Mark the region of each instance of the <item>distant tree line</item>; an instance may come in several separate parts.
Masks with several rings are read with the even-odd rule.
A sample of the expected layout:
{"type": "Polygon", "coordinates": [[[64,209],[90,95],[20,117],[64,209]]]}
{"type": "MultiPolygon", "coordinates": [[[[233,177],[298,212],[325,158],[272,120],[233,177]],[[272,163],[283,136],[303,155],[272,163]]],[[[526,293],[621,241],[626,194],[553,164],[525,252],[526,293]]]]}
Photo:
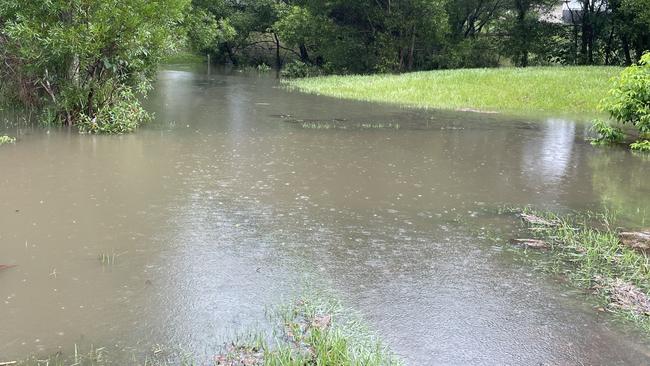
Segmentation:
{"type": "Polygon", "coordinates": [[[139,98],[149,90],[158,65],[166,56],[184,48],[212,56],[213,61],[238,65],[266,65],[284,68],[299,76],[314,73],[350,73],[401,72],[426,69],[515,65],[520,66],[554,64],[577,65],[628,65],[637,62],[650,46],[650,0],[537,0],[57,0],[37,1],[0,0],[0,104],[12,103],[40,109],[45,122],[77,126],[85,133],[123,133],[132,131],[149,116],[140,105],[139,98]]]}
{"type": "Polygon", "coordinates": [[[267,62],[278,67],[293,59],[332,72],[397,72],[424,69],[470,67],[486,67],[508,64],[519,66],[554,64],[579,65],[625,65],[637,61],[645,50],[650,49],[650,0],[461,0],[192,0],[192,13],[186,22],[189,42],[195,51],[211,54],[214,60],[237,64],[267,62]]]}

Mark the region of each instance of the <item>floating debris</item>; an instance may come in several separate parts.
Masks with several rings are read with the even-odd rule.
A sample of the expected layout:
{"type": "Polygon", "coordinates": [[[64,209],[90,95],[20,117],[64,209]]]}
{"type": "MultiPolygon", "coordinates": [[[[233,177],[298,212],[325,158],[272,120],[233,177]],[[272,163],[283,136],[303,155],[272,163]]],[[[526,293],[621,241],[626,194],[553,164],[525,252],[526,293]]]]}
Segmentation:
{"type": "Polygon", "coordinates": [[[533,225],[552,227],[558,226],[558,222],[555,220],[550,220],[531,214],[526,213],[522,213],[518,216],[520,216],[522,220],[528,224],[533,225]]]}
{"type": "Polygon", "coordinates": [[[634,232],[622,232],[619,234],[619,238],[624,245],[638,251],[650,253],[650,230],[644,230],[646,231],[634,232]]]}
{"type": "MultiPolygon", "coordinates": [[[[15,265],[4,265],[0,264],[0,271],[8,269],[15,267],[17,266],[15,265]]],[[[2,366],[1,362],[0,365],[1,366],[2,366]]]]}
{"type": "Polygon", "coordinates": [[[322,329],[320,330],[329,328],[332,322],[332,316],[328,314],[324,315],[321,315],[317,316],[312,320],[311,325],[313,328],[322,329]]]}
{"type": "Polygon", "coordinates": [[[634,312],[638,314],[650,316],[650,297],[639,288],[633,284],[627,283],[620,279],[615,279],[608,288],[611,300],[610,306],[615,307],[634,312]]]}
{"type": "Polygon", "coordinates": [[[488,111],[470,108],[459,108],[455,110],[459,112],[467,112],[485,114],[499,114],[499,112],[495,111],[488,111]]]}
{"type": "Polygon", "coordinates": [[[238,345],[232,342],[227,348],[225,353],[215,356],[215,361],[216,365],[231,366],[251,366],[264,364],[264,352],[260,348],[241,345],[238,345]]]}
{"type": "Polygon", "coordinates": [[[532,239],[513,239],[512,242],[516,245],[521,246],[525,248],[540,249],[547,249],[550,247],[547,242],[543,241],[544,240],[532,239]]]}

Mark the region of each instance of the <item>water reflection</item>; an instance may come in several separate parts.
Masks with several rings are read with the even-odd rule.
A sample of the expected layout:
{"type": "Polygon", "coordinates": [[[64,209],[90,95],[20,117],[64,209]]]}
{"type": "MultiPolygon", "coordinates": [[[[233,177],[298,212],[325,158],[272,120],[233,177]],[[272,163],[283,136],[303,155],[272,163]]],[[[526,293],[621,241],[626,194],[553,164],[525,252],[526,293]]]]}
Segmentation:
{"type": "Polygon", "coordinates": [[[571,162],[575,137],[575,122],[571,121],[553,119],[548,119],[543,127],[542,133],[543,137],[540,142],[525,150],[523,157],[524,170],[528,173],[529,177],[532,181],[543,181],[547,187],[560,184],[566,175],[568,166],[571,162]]]}
{"type": "Polygon", "coordinates": [[[592,179],[593,189],[599,196],[604,205],[620,215],[633,226],[646,227],[650,221],[650,188],[648,182],[650,181],[649,156],[641,154],[636,154],[622,149],[612,148],[607,148],[596,151],[589,156],[588,163],[592,171],[592,179]]]}
{"type": "Polygon", "coordinates": [[[561,201],[566,190],[564,185],[570,184],[571,180],[568,175],[571,174],[571,167],[576,166],[578,163],[574,146],[576,137],[576,122],[549,118],[542,126],[538,136],[534,140],[526,140],[522,152],[522,169],[521,173],[531,187],[535,187],[536,193],[543,195],[545,201],[557,204],[561,201]]]}

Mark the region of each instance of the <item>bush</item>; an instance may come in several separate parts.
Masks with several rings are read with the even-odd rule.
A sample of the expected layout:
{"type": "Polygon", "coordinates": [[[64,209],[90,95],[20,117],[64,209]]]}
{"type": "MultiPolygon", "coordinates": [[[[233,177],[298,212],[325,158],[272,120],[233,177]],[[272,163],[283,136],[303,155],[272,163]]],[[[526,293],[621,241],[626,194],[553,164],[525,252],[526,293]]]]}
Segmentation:
{"type": "MultiPolygon", "coordinates": [[[[650,133],[650,53],[645,53],[637,65],[633,65],[625,69],[620,76],[615,82],[614,87],[609,91],[608,96],[600,103],[600,108],[609,114],[613,120],[622,124],[630,124],[637,128],[642,138],[630,147],[641,150],[645,150],[650,143],[645,139],[650,133]]],[[[610,138],[620,139],[619,132],[608,135],[609,130],[603,126],[603,123],[596,121],[594,126],[597,130],[602,130],[600,141],[610,138]]]]}
{"type": "Polygon", "coordinates": [[[264,63],[262,63],[257,66],[257,71],[262,72],[269,72],[273,69],[271,67],[264,63]]]}
{"type": "Polygon", "coordinates": [[[306,63],[299,61],[294,61],[294,62],[287,64],[281,73],[281,76],[288,78],[299,78],[317,76],[321,74],[321,72],[319,68],[315,66],[306,64],[306,63]]]}
{"type": "Polygon", "coordinates": [[[78,128],[81,133],[96,134],[120,134],[131,133],[143,123],[151,120],[151,115],[143,109],[139,101],[130,88],[126,87],[118,91],[118,96],[115,102],[111,104],[107,104],[98,110],[95,116],[82,115],[78,123],[78,128]]]}
{"type": "Polygon", "coordinates": [[[629,146],[634,150],[645,152],[650,152],[650,141],[648,140],[642,140],[634,142],[629,146]]]}
{"type": "Polygon", "coordinates": [[[592,140],[592,144],[596,145],[612,143],[620,143],[625,139],[625,135],[622,130],[618,127],[612,126],[609,122],[599,119],[593,121],[592,131],[593,131],[599,136],[592,140]]]}

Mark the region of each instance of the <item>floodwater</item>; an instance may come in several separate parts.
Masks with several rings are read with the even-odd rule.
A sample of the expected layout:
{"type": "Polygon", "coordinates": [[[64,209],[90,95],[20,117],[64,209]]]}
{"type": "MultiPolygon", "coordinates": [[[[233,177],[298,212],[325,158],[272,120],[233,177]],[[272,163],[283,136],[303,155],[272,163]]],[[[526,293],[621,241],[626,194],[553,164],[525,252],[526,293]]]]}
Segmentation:
{"type": "Polygon", "coordinates": [[[69,130],[7,127],[10,134],[20,133],[18,144],[0,147],[0,264],[17,265],[0,273],[0,362],[70,348],[75,344],[104,345],[126,350],[148,350],[153,344],[179,345],[206,357],[234,334],[265,324],[265,309],[288,298],[308,277],[314,286],[335,291],[408,365],[635,365],[650,364],[650,345],[641,335],[597,312],[584,294],[533,268],[518,253],[506,249],[508,236],[516,227],[515,220],[495,214],[499,207],[529,205],[558,211],[615,208],[628,226],[647,225],[646,212],[650,207],[649,160],[621,149],[596,149],[585,142],[586,124],[563,119],[516,119],[496,115],[408,110],[395,107],[338,100],[285,91],[272,76],[226,72],[208,74],[205,70],[180,66],[163,70],[147,105],[157,115],[154,123],[128,136],[81,136],[69,130]],[[499,232],[503,240],[492,241],[488,232],[499,232]],[[111,264],[97,260],[102,253],[110,258],[111,264]]]}

